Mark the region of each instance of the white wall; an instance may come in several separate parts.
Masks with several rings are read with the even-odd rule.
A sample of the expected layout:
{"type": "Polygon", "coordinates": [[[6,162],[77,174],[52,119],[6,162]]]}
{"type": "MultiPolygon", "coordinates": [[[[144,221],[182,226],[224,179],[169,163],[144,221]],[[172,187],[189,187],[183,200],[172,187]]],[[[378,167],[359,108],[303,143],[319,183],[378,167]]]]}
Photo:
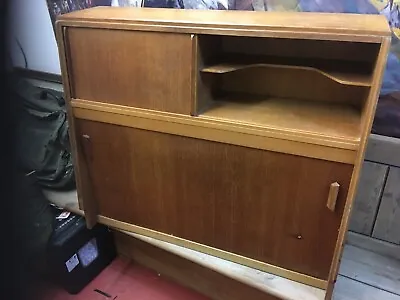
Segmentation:
{"type": "Polygon", "coordinates": [[[17,44],[15,38],[17,38],[25,52],[28,63],[28,68],[34,70],[57,74],[61,74],[59,62],[58,51],[49,13],[47,7],[46,0],[14,0],[9,2],[10,13],[7,15],[10,17],[9,38],[9,48],[12,61],[14,66],[24,67],[25,65],[22,53],[17,44]]]}

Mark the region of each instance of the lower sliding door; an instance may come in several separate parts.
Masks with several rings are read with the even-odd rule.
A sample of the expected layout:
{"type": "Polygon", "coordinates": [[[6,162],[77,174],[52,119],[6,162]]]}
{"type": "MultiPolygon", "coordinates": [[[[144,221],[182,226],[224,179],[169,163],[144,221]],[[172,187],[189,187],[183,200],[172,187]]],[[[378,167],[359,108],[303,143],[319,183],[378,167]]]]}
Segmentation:
{"type": "Polygon", "coordinates": [[[353,167],[350,165],[215,142],[84,120],[76,120],[77,136],[90,137],[90,145],[84,147],[83,160],[90,175],[91,187],[100,215],[168,234],[322,279],[327,280],[353,167]],[[334,212],[326,207],[330,186],[337,181],[340,187],[334,212]]]}

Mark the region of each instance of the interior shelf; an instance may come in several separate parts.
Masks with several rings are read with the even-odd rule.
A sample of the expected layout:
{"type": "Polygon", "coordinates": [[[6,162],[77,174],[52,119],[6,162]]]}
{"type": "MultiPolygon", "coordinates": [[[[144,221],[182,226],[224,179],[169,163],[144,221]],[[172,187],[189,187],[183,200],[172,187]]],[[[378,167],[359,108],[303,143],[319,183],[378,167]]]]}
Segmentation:
{"type": "Polygon", "coordinates": [[[367,74],[350,73],[330,70],[319,69],[315,67],[302,66],[259,63],[248,64],[242,63],[221,63],[214,65],[208,66],[202,69],[201,72],[206,73],[222,74],[236,71],[244,69],[257,68],[268,68],[272,69],[275,68],[298,69],[308,71],[317,72],[343,85],[364,86],[366,87],[371,86],[371,75],[367,74]]]}
{"type": "Polygon", "coordinates": [[[199,117],[228,121],[238,124],[244,124],[261,127],[265,129],[273,129],[292,134],[304,134],[312,136],[325,136],[331,139],[352,144],[359,144],[361,133],[360,127],[361,121],[361,114],[360,110],[349,105],[344,104],[309,101],[298,100],[292,99],[251,96],[245,95],[235,95],[222,98],[213,102],[213,105],[203,112],[199,117]]]}
{"type": "Polygon", "coordinates": [[[329,41],[270,38],[253,38],[200,35],[198,42],[196,91],[197,99],[194,116],[223,123],[238,129],[259,130],[265,136],[294,140],[305,143],[322,145],[351,150],[358,149],[365,120],[361,117],[365,112],[368,97],[373,81],[373,73],[379,48],[372,44],[348,43],[329,41]]]}

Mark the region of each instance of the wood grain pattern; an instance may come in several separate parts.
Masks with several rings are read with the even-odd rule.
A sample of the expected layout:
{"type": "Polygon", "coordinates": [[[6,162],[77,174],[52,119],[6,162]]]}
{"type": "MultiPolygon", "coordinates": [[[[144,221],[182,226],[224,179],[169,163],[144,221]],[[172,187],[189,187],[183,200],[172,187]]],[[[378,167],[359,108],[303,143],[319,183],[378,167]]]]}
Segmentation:
{"type": "MultiPolygon", "coordinates": [[[[74,115],[77,118],[124,126],[197,138],[206,140],[222,142],[230,144],[291,154],[350,164],[355,162],[356,151],[348,149],[350,145],[344,144],[342,148],[336,147],[325,147],[333,144],[333,141],[323,140],[324,146],[312,143],[312,138],[307,144],[307,139],[297,137],[300,141],[291,141],[292,136],[279,134],[274,135],[266,130],[261,130],[257,128],[249,128],[240,124],[231,124],[227,122],[215,120],[178,116],[174,116],[159,114],[155,112],[150,114],[136,109],[129,109],[113,107],[96,106],[85,102],[76,102],[73,99],[74,115]],[[95,108],[91,110],[88,106],[95,108]]],[[[318,138],[318,143],[322,140],[318,138]]],[[[334,144],[339,145],[336,141],[334,144]]]]}
{"type": "Polygon", "coordinates": [[[335,211],[337,199],[339,191],[340,186],[337,182],[330,184],[330,188],[328,196],[327,207],[333,212],[335,211]]]}
{"type": "Polygon", "coordinates": [[[104,216],[100,215],[98,217],[99,224],[100,223],[115,229],[130,232],[177,245],[183,247],[211,255],[234,262],[262,271],[266,272],[317,288],[326,289],[327,285],[327,281],[304,274],[283,268],[282,267],[264,262],[213,247],[202,244],[175,236],[135,225],[104,216]]]}
{"type": "MultiPolygon", "coordinates": [[[[244,37],[198,35],[198,40],[200,69],[198,90],[198,94],[209,94],[209,90],[213,91],[210,97],[216,100],[227,92],[244,93],[269,97],[288,98],[322,102],[343,103],[360,108],[364,105],[368,91],[365,85],[370,85],[372,80],[371,75],[378,51],[377,45],[360,43],[356,46],[350,47],[346,46],[354,43],[313,41],[304,40],[244,37]],[[364,50],[368,57],[363,57],[361,61],[346,61],[346,54],[350,54],[354,51],[352,47],[359,47],[364,50]],[[360,84],[361,86],[348,86],[340,83],[360,84]],[[304,55],[310,52],[316,56],[312,57],[304,55]],[[337,76],[333,80],[328,76],[337,76]],[[340,44],[340,49],[335,44],[340,44]],[[299,48],[301,53],[296,53],[299,48]],[[317,55],[316,49],[320,50],[317,55]]],[[[198,105],[203,105],[202,101],[198,101],[198,105]]]]}
{"type": "Polygon", "coordinates": [[[369,138],[365,156],[368,160],[376,162],[395,166],[400,167],[400,139],[396,138],[383,136],[374,134],[371,134],[369,138]]]}
{"type": "Polygon", "coordinates": [[[400,244],[400,168],[394,167],[390,167],[386,185],[383,194],[381,202],[375,224],[373,232],[373,237],[381,239],[393,243],[400,244]]]}
{"type": "Polygon", "coordinates": [[[299,300],[323,300],[324,291],[266,273],[238,264],[172,244],[129,232],[114,232],[118,251],[122,254],[131,258],[135,261],[159,272],[182,284],[190,287],[214,299],[268,299],[272,297],[276,299],[299,300]]]}
{"type": "Polygon", "coordinates": [[[189,115],[191,111],[192,41],[189,34],[166,34],[151,32],[137,32],[82,28],[69,28],[67,32],[69,41],[68,45],[69,57],[68,67],[72,81],[72,96],[89,100],[119,104],[151,109],[185,114],[189,115]]]}
{"type": "MultiPolygon", "coordinates": [[[[81,173],[82,185],[80,189],[82,192],[82,197],[84,200],[85,205],[84,207],[86,224],[89,229],[91,229],[95,226],[97,222],[98,208],[98,203],[95,197],[93,189],[93,183],[91,171],[89,168],[90,161],[92,160],[93,147],[92,142],[90,136],[85,134],[81,135],[78,134],[74,137],[76,138],[78,158],[78,165],[83,166],[81,169],[81,173]]],[[[76,132],[80,132],[78,123],[75,128],[76,132]]]]}
{"type": "MultiPolygon", "coordinates": [[[[83,173],[85,173],[85,170],[83,170],[86,166],[79,163],[80,159],[78,151],[76,138],[75,135],[76,132],[75,127],[75,119],[73,115],[72,108],[70,104],[71,94],[70,75],[67,68],[68,46],[68,39],[65,33],[67,28],[60,26],[56,26],[56,31],[57,43],[59,51],[60,67],[61,67],[63,87],[64,93],[64,97],[66,101],[66,106],[67,116],[69,128],[68,134],[71,147],[71,153],[73,161],[75,176],[75,180],[78,192],[79,206],[82,209],[84,209],[82,198],[83,198],[81,185],[85,184],[87,179],[85,176],[81,176],[81,168],[83,173]]],[[[86,198],[91,196],[87,195],[86,198]]]]}
{"type": "MultiPolygon", "coordinates": [[[[281,277],[266,273],[247,267],[238,264],[199,252],[187,248],[187,244],[180,246],[142,235],[147,233],[138,234],[124,231],[117,234],[124,237],[122,241],[117,238],[117,244],[122,253],[130,257],[134,258],[136,247],[132,247],[131,239],[135,238],[162,249],[174,255],[184,259],[180,260],[182,264],[180,271],[193,270],[193,266],[200,265],[235,280],[232,284],[240,282],[268,293],[279,293],[280,298],[297,300],[302,299],[306,300],[315,299],[322,299],[324,294],[322,290],[297,283],[281,277]]],[[[373,283],[379,287],[373,287],[362,282],[345,277],[346,273],[339,275],[335,286],[333,298],[335,300],[400,299],[400,296],[382,290],[381,280],[383,276],[383,283],[388,282],[384,272],[378,271],[393,263],[378,255],[378,259],[372,258],[374,271],[379,279],[373,283]]],[[[352,244],[356,242],[357,246],[371,250],[375,252],[391,246],[391,250],[381,254],[388,255],[398,262],[399,246],[369,238],[363,235],[350,232],[347,241],[352,244]],[[380,243],[377,247],[368,248],[371,241],[380,243]],[[361,244],[357,241],[362,239],[361,244]]],[[[81,211],[74,211],[73,207],[77,207],[77,197],[76,192],[45,191],[45,194],[51,202],[79,214],[81,211]]],[[[355,259],[356,263],[366,264],[371,263],[371,253],[357,248],[356,255],[349,255],[350,263],[355,259]]],[[[166,267],[163,275],[168,275],[175,265],[172,260],[162,259],[163,255],[156,255],[155,257],[151,256],[151,261],[161,259],[166,267]],[[171,263],[171,268],[167,265],[171,263]]],[[[127,230],[133,226],[123,226],[121,221],[108,222],[109,219],[100,216],[99,221],[114,227],[118,223],[120,228],[127,230]]],[[[212,285],[216,279],[204,276],[203,280],[212,285]]],[[[182,281],[182,276],[170,276],[173,280],[182,281]]],[[[352,274],[356,276],[361,269],[356,268],[352,274]]],[[[359,278],[364,281],[365,273],[359,278]]],[[[158,269],[157,265],[151,264],[154,268],[158,269]]],[[[344,271],[350,269],[345,266],[344,271]]],[[[203,293],[207,294],[207,287],[203,293]]],[[[347,262],[343,259],[342,264],[347,262]]],[[[198,272],[189,272],[193,274],[198,272]]]]}
{"type": "Polygon", "coordinates": [[[222,82],[220,87],[221,95],[225,92],[253,94],[257,95],[284,98],[289,98],[303,100],[311,100],[316,102],[331,103],[343,103],[348,105],[352,105],[357,108],[361,108],[365,102],[367,95],[368,89],[364,87],[345,85],[333,81],[329,78],[311,70],[299,68],[280,68],[268,69],[259,68],[243,69],[223,74],[211,74],[205,73],[205,75],[212,76],[219,76],[222,82]]]}
{"type": "Polygon", "coordinates": [[[348,228],[350,215],[354,200],[364,158],[369,135],[372,127],[373,119],[375,112],[386,63],[389,49],[390,47],[390,38],[383,38],[378,57],[377,58],[373,74],[373,83],[363,110],[362,117],[363,131],[361,137],[361,142],[357,158],[354,166],[354,170],[352,175],[344,212],[340,227],[330,271],[326,300],[331,299],[334,285],[337,276],[340,259],[343,250],[345,238],[348,228]]]}
{"type": "Polygon", "coordinates": [[[349,226],[349,230],[367,235],[371,235],[377,212],[387,175],[388,167],[384,165],[366,161],[363,165],[356,196],[353,207],[349,226]]]}
{"type": "Polygon", "coordinates": [[[400,262],[374,253],[369,251],[352,246],[346,245],[343,254],[342,261],[339,272],[342,275],[357,280],[374,287],[382,289],[397,295],[400,295],[400,262]]]}
{"type": "Polygon", "coordinates": [[[81,120],[78,124],[82,134],[88,134],[94,143],[92,161],[89,166],[92,175],[94,192],[99,204],[99,213],[105,216],[162,232],[276,265],[322,279],[327,279],[330,262],[352,170],[352,166],[223,144],[81,120]],[[335,181],[340,182],[342,187],[334,214],[325,207],[330,184],[335,181]],[[122,150],[127,154],[123,157],[114,155],[122,150]],[[316,243],[322,238],[327,241],[322,244],[316,243]],[[298,249],[297,255],[293,253],[292,248],[298,249]]]}
{"type": "MultiPolygon", "coordinates": [[[[157,244],[170,244],[169,250],[174,247],[182,248],[185,254],[191,251],[203,253],[204,257],[212,255],[214,259],[226,260],[226,263],[234,263],[239,264],[248,268],[254,268],[259,274],[260,271],[267,272],[269,279],[275,279],[273,286],[279,285],[290,286],[312,291],[318,291],[321,289],[325,289],[327,285],[326,281],[285,269],[279,267],[215,248],[156,231],[127,223],[99,215],[97,219],[99,223],[106,225],[116,230],[135,235],[139,235],[145,239],[149,239],[153,241],[157,244]]],[[[78,208],[78,200],[73,192],[66,195],[58,196],[64,192],[45,191],[49,201],[60,207],[77,214],[84,216],[85,212],[78,208]]]]}
{"type": "MultiPolygon", "coordinates": [[[[184,249],[180,252],[176,252],[175,248],[180,247],[134,234],[117,232],[115,236],[119,250],[125,255],[133,259],[137,262],[153,269],[171,278],[179,283],[186,285],[214,299],[213,293],[218,300],[221,292],[226,287],[222,284],[220,292],[212,290],[208,294],[210,284],[212,288],[219,279],[214,274],[190,280],[192,274],[200,274],[196,271],[200,265],[216,271],[220,276],[237,277],[231,284],[231,289],[237,290],[238,281],[251,287],[260,282],[259,288],[269,294],[274,291],[274,282],[273,278],[264,279],[264,274],[252,269],[247,270],[233,264],[198,252],[184,249]],[[194,282],[200,281],[198,286],[193,286],[194,282]],[[180,266],[179,271],[174,268],[180,266]]],[[[374,270],[370,273],[380,272],[376,276],[379,280],[373,282],[373,286],[364,283],[366,273],[360,269],[360,280],[351,278],[354,274],[344,273],[338,277],[333,296],[333,300],[382,300],[399,300],[400,296],[384,290],[386,280],[382,271],[389,261],[379,259],[370,267],[374,270]]],[[[279,299],[300,300],[323,299],[323,293],[317,293],[316,288],[314,293],[310,290],[306,295],[300,286],[294,287],[289,285],[276,288],[279,299]]],[[[371,257],[368,253],[353,247],[346,247],[345,253],[347,259],[342,264],[349,264],[349,268],[345,267],[342,271],[346,271],[356,263],[367,262],[371,257]]],[[[230,290],[225,292],[234,300],[237,295],[241,295],[240,299],[249,299],[245,295],[237,294],[230,294],[230,290]]],[[[359,273],[357,268],[355,272],[359,273]]]]}
{"type": "Polygon", "coordinates": [[[201,72],[205,73],[218,74],[222,74],[247,69],[253,69],[258,68],[271,69],[271,72],[273,72],[277,69],[286,69],[290,70],[297,69],[303,71],[305,76],[306,76],[311,72],[317,73],[322,76],[326,77],[336,82],[344,85],[357,86],[364,86],[366,87],[371,85],[371,75],[366,75],[354,73],[343,73],[335,71],[327,71],[315,67],[307,66],[288,65],[280,64],[256,63],[249,64],[239,63],[222,63],[202,68],[201,72]]]}
{"type": "MultiPolygon", "coordinates": [[[[242,136],[243,141],[253,135],[278,139],[289,142],[294,141],[307,144],[312,148],[318,149],[319,145],[330,147],[328,153],[337,150],[350,150],[348,156],[349,161],[344,161],[352,163],[357,149],[359,145],[359,140],[351,141],[345,137],[323,134],[317,132],[301,131],[295,129],[266,126],[261,126],[244,122],[234,122],[230,120],[221,118],[213,118],[205,116],[194,117],[122,106],[78,99],[74,99],[70,102],[74,109],[74,114],[80,118],[100,118],[102,122],[108,122],[116,124],[120,124],[125,117],[133,117],[126,119],[126,126],[141,128],[140,126],[151,126],[143,129],[162,131],[157,121],[163,122],[165,126],[174,126],[188,129],[201,131],[204,128],[210,129],[210,137],[213,129],[229,132],[247,134],[247,137],[242,136]],[[134,118],[140,118],[141,122],[138,124],[134,118]]],[[[310,104],[317,111],[324,111],[322,106],[310,104]]],[[[302,104],[295,103],[291,106],[307,106],[307,102],[302,104]]],[[[296,120],[302,120],[305,124],[307,121],[298,116],[296,120]]],[[[204,138],[201,134],[193,136],[200,138],[204,138]]],[[[287,103],[294,103],[290,101],[284,101],[283,106],[287,103]]],[[[219,136],[222,140],[224,135],[219,136]]],[[[335,109],[335,104],[331,106],[335,109]]],[[[337,106],[335,111],[337,116],[337,106]]],[[[262,118],[261,113],[258,118],[262,118]]],[[[286,124],[291,124],[289,120],[286,124]]],[[[275,115],[274,120],[278,119],[275,115]]],[[[285,121],[279,121],[285,124],[285,121]]]]}
{"type": "Polygon", "coordinates": [[[73,131],[80,136],[89,136],[95,145],[90,152],[83,146],[73,147],[80,165],[79,188],[89,216],[120,228],[130,228],[221,255],[242,260],[316,286],[327,287],[326,300],[331,298],[368,136],[371,126],[390,42],[391,32],[384,16],[294,13],[271,13],[243,12],[224,12],[148,9],[129,9],[97,8],[61,16],[57,24],[63,70],[71,97],[85,99],[68,101],[69,116],[80,126],[73,126],[73,131]],[[345,52],[360,46],[357,42],[367,42],[361,48],[369,49],[355,60],[373,67],[371,87],[344,85],[313,71],[306,77],[302,68],[277,68],[273,76],[266,76],[264,68],[245,69],[225,74],[211,74],[210,85],[197,70],[204,64],[199,34],[279,38],[300,41],[303,46],[305,40],[351,42],[349,48],[335,48],[321,59],[343,59],[345,52]],[[325,102],[340,102],[355,108],[360,117],[357,137],[349,138],[348,132],[336,134],[314,131],[306,126],[299,129],[268,126],[205,116],[195,117],[201,110],[207,109],[198,94],[208,90],[213,101],[217,99],[215,92],[248,92],[282,98],[294,93],[293,99],[325,102]],[[330,184],[337,181],[341,187],[335,213],[325,207],[330,184]],[[133,62],[135,74],[143,75],[136,81],[129,82],[133,62]],[[180,81],[174,86],[167,76],[172,72],[180,81]],[[96,210],[86,204],[87,199],[96,199],[96,210]],[[132,52],[142,59],[132,60],[132,52]],[[162,87],[151,90],[152,83],[162,87]],[[221,86],[213,90],[213,82],[221,86]],[[172,53],[177,57],[165,60],[172,53]],[[111,125],[87,120],[118,124],[111,125]],[[312,156],[322,160],[297,155],[312,156]]]}
{"type": "Polygon", "coordinates": [[[208,120],[225,120],[237,124],[245,124],[257,126],[261,128],[269,128],[278,129],[284,132],[290,132],[312,136],[324,136],[334,139],[343,140],[349,143],[359,143],[361,135],[361,115],[358,110],[350,106],[335,104],[330,104],[310,101],[279,98],[257,97],[246,95],[241,96],[231,95],[214,102],[214,106],[210,108],[198,117],[208,120]]]}
{"type": "Polygon", "coordinates": [[[372,287],[368,285],[355,280],[350,279],[346,277],[339,275],[336,283],[334,292],[332,300],[385,300],[400,300],[400,296],[391,293],[383,290],[372,287]]]}
{"type": "Polygon", "coordinates": [[[228,32],[235,35],[269,36],[326,39],[336,39],[354,41],[380,42],[382,36],[390,36],[390,29],[385,18],[378,15],[337,14],[327,13],[304,13],[298,14],[290,12],[263,12],[191,10],[145,8],[135,9],[97,7],[87,10],[73,12],[59,17],[58,21],[61,25],[76,24],[88,26],[98,26],[125,29],[141,29],[161,31],[165,30],[179,32],[219,34],[228,32]]]}
{"type": "Polygon", "coordinates": [[[196,48],[197,48],[195,60],[195,89],[196,99],[195,99],[193,115],[196,116],[198,115],[213,105],[213,95],[220,84],[220,78],[213,76],[204,76],[201,71],[209,61],[212,61],[215,54],[215,49],[221,48],[221,40],[219,36],[209,35],[203,35],[201,36],[196,36],[196,48]]]}

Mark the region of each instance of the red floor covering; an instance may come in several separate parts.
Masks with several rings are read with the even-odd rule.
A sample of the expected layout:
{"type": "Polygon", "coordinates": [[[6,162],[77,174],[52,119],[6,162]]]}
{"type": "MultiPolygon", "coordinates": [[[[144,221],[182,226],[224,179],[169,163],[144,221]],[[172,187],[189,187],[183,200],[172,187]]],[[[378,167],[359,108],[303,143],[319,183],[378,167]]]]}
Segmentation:
{"type": "Polygon", "coordinates": [[[146,268],[136,265],[128,260],[123,258],[117,258],[77,295],[71,295],[62,289],[51,285],[46,285],[40,298],[43,300],[140,300],[210,300],[206,297],[201,295],[196,292],[175,283],[146,268]],[[110,297],[99,294],[95,289],[97,289],[109,295],[110,297]]]}

